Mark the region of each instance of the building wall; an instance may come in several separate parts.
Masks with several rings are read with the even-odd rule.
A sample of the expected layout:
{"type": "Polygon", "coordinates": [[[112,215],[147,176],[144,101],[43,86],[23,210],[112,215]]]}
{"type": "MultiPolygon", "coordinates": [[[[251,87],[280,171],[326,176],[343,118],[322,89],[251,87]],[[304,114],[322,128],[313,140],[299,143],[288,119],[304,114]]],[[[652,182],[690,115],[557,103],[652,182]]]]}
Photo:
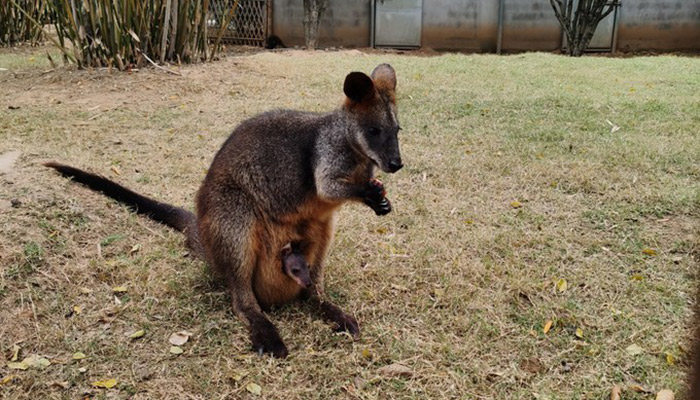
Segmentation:
{"type": "MultiPolygon", "coordinates": [[[[618,49],[630,51],[639,50],[700,50],[700,0],[622,0],[618,33],[618,49]]],[[[496,49],[499,0],[423,0],[422,46],[442,50],[453,50],[490,52],[496,49]]],[[[505,0],[502,49],[506,51],[519,51],[534,50],[553,51],[561,47],[562,32],[551,8],[550,0],[505,0]]],[[[341,46],[350,47],[365,47],[370,45],[370,0],[329,0],[329,5],[322,19],[319,43],[321,47],[341,46]]],[[[287,45],[303,45],[303,0],[273,0],[273,33],[281,37],[287,45]]]]}

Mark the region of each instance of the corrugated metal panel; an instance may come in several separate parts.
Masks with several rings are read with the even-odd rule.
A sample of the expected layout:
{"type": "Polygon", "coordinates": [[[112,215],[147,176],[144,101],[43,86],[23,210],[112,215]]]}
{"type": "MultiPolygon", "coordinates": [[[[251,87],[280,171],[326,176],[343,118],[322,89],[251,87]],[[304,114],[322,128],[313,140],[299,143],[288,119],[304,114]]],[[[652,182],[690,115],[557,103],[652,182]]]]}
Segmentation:
{"type": "Polygon", "coordinates": [[[375,45],[380,46],[405,47],[420,47],[421,43],[422,13],[423,0],[378,0],[376,6],[375,45]]]}

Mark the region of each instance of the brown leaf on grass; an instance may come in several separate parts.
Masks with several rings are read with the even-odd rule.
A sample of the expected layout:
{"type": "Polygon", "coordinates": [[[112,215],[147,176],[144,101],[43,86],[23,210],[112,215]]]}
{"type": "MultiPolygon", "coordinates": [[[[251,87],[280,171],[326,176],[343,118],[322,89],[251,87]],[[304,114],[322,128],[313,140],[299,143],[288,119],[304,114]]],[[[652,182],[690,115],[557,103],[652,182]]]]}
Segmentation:
{"type": "Polygon", "coordinates": [[[534,374],[537,374],[543,371],[545,367],[539,359],[535,357],[533,357],[526,359],[522,360],[519,365],[521,370],[534,374]]]}
{"type": "Polygon", "coordinates": [[[616,385],[612,388],[610,396],[610,400],[621,400],[621,390],[620,386],[616,385]]]}
{"type": "Polygon", "coordinates": [[[510,203],[511,207],[517,209],[522,207],[522,204],[518,201],[517,200],[510,203]]]}
{"type": "Polygon", "coordinates": [[[398,363],[392,363],[394,364],[387,365],[378,369],[379,374],[388,377],[409,377],[413,375],[413,371],[409,368],[405,366],[398,363]]]}
{"type": "Polygon", "coordinates": [[[72,359],[74,360],[78,360],[85,359],[86,357],[86,355],[82,352],[77,352],[73,354],[72,359]]]}
{"type": "Polygon", "coordinates": [[[673,391],[672,391],[668,389],[664,389],[660,391],[659,391],[656,397],[656,400],[674,400],[675,397],[673,391]]]}
{"type": "Polygon", "coordinates": [[[180,346],[184,345],[192,334],[186,331],[180,331],[175,333],[171,334],[168,340],[172,345],[176,346],[180,346]]]}
{"type": "Polygon", "coordinates": [[[182,354],[184,352],[182,348],[178,346],[171,346],[169,350],[169,352],[173,354],[178,355],[182,354]]]}
{"type": "Polygon", "coordinates": [[[629,391],[630,390],[638,393],[653,394],[653,391],[638,384],[632,384],[628,386],[629,391]]]}
{"type": "Polygon", "coordinates": [[[112,291],[115,293],[123,293],[127,292],[127,287],[125,286],[115,286],[117,287],[113,287],[112,291]]]}
{"type": "Polygon", "coordinates": [[[112,166],[111,169],[112,172],[116,175],[120,176],[121,174],[121,173],[117,166],[112,166]]]}
{"type": "Polygon", "coordinates": [[[70,385],[68,381],[54,381],[49,384],[50,387],[54,387],[62,389],[68,389],[70,385]]]}

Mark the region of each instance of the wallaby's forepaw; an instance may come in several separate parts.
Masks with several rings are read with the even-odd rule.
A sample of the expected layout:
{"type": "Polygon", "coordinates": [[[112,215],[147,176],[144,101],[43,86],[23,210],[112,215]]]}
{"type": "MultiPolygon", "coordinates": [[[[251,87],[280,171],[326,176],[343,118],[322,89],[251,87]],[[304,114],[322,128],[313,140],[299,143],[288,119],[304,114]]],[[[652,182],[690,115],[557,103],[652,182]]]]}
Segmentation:
{"type": "Polygon", "coordinates": [[[288,351],[284,343],[275,329],[260,329],[255,332],[251,333],[251,339],[253,348],[259,355],[270,354],[277,358],[284,358],[288,356],[288,351]]]}
{"type": "Polygon", "coordinates": [[[386,197],[386,191],[382,182],[375,178],[374,178],[369,181],[365,190],[364,203],[375,211],[376,215],[386,215],[392,210],[390,201],[386,197]]]}
{"type": "Polygon", "coordinates": [[[334,331],[339,332],[347,332],[357,339],[360,335],[359,325],[354,317],[348,314],[342,313],[333,321],[335,325],[334,331]]]}

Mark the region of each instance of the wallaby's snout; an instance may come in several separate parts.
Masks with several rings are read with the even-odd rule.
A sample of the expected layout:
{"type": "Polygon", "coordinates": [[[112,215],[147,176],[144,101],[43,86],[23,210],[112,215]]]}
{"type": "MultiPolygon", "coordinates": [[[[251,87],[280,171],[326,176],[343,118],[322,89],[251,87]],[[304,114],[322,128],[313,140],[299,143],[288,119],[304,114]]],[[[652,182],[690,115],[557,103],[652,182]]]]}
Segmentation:
{"type": "Polygon", "coordinates": [[[403,166],[403,165],[400,158],[396,160],[390,161],[389,166],[389,172],[394,173],[400,170],[403,166]]]}

